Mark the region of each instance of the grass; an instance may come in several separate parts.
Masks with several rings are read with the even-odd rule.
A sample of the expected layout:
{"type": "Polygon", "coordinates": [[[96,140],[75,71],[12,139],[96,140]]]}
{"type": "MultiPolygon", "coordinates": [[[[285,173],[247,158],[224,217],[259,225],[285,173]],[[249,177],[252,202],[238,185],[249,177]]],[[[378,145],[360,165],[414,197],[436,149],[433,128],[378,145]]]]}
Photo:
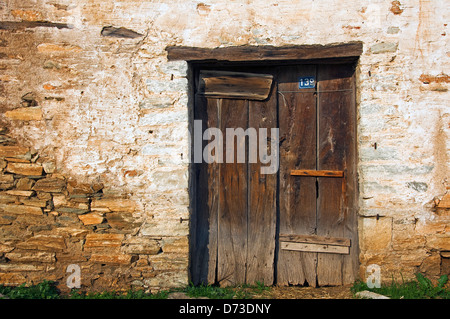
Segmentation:
{"type": "Polygon", "coordinates": [[[0,294],[10,299],[165,299],[173,292],[181,292],[192,298],[196,298],[205,297],[211,299],[251,299],[256,295],[264,292],[271,289],[258,282],[256,285],[245,285],[234,287],[222,287],[207,285],[195,286],[191,284],[186,287],[182,288],[161,291],[155,294],[147,293],[141,290],[130,290],[126,292],[107,291],[101,292],[85,292],[78,289],[73,289],[70,293],[65,295],[60,293],[54,282],[44,280],[44,281],[38,284],[30,286],[21,285],[16,287],[12,287],[0,285],[0,294]]]}
{"type": "Polygon", "coordinates": [[[36,285],[30,286],[21,285],[16,287],[9,287],[0,285],[0,294],[4,295],[11,299],[59,299],[60,297],[59,292],[53,283],[54,282],[44,280],[43,282],[36,285]]]}
{"type": "Polygon", "coordinates": [[[351,289],[353,294],[360,291],[366,290],[387,296],[393,299],[450,299],[450,292],[449,288],[444,288],[448,281],[448,276],[446,275],[441,276],[436,284],[433,284],[431,280],[419,273],[418,273],[415,280],[408,281],[400,283],[393,281],[388,285],[383,285],[379,288],[369,288],[366,283],[359,281],[355,283],[351,289]]]}
{"type": "MultiPolygon", "coordinates": [[[[30,286],[21,285],[16,287],[4,286],[0,285],[0,294],[12,299],[165,299],[173,292],[181,292],[192,298],[198,298],[205,297],[211,299],[249,299],[258,298],[266,292],[270,292],[271,288],[259,282],[254,285],[244,285],[233,287],[221,287],[209,285],[205,285],[195,286],[191,284],[186,287],[182,288],[161,291],[155,294],[147,293],[141,290],[122,292],[111,291],[97,292],[84,292],[78,289],[74,289],[68,294],[61,294],[54,282],[44,280],[44,281],[38,284],[30,286]]],[[[450,299],[450,289],[447,285],[448,281],[448,275],[442,275],[435,284],[429,279],[418,273],[414,280],[399,283],[393,280],[389,285],[384,284],[379,288],[369,288],[366,283],[359,281],[354,284],[351,289],[353,294],[359,291],[367,290],[387,296],[393,299],[450,299]]]]}

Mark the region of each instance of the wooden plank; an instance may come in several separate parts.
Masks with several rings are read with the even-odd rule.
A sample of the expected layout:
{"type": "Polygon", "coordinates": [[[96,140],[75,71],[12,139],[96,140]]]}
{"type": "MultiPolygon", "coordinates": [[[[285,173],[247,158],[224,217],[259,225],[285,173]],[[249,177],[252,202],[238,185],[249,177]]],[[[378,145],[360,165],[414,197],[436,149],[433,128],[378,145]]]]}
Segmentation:
{"type": "Polygon", "coordinates": [[[362,53],[363,44],[360,40],[353,42],[322,45],[292,45],[276,47],[274,46],[240,46],[220,48],[205,48],[181,46],[170,46],[166,47],[168,61],[180,60],[191,61],[213,60],[230,61],[257,61],[280,60],[297,60],[320,59],[330,58],[359,57],[362,53]]]}
{"type": "MultiPolygon", "coordinates": [[[[204,190],[207,195],[207,202],[208,212],[205,216],[207,219],[206,223],[208,224],[206,229],[202,229],[203,232],[208,230],[207,253],[208,251],[207,270],[207,283],[212,284],[216,282],[218,246],[218,226],[219,204],[219,196],[220,182],[217,177],[219,174],[220,164],[216,162],[211,163],[202,163],[203,166],[206,166],[207,174],[207,181],[204,190]]],[[[219,127],[220,100],[212,99],[207,99],[206,120],[205,129],[219,127]]],[[[203,149],[207,149],[208,145],[203,145],[203,149]]],[[[209,141],[203,141],[203,144],[209,143],[209,141]]]]}
{"type": "Polygon", "coordinates": [[[266,100],[272,87],[273,75],[261,74],[237,72],[221,71],[210,71],[202,70],[200,73],[200,81],[198,90],[198,94],[202,94],[208,97],[234,99],[266,100]]]}
{"type": "Polygon", "coordinates": [[[291,235],[281,234],[279,235],[279,239],[280,241],[289,242],[306,243],[319,244],[324,244],[342,246],[350,246],[351,244],[351,240],[347,238],[336,238],[328,237],[313,235],[291,235]]]}
{"type": "MultiPolygon", "coordinates": [[[[245,283],[247,254],[247,212],[248,208],[247,181],[248,176],[246,163],[238,163],[237,158],[237,152],[238,142],[234,143],[234,154],[235,158],[233,163],[223,163],[219,165],[219,191],[218,240],[217,282],[222,286],[227,286],[245,283]]],[[[248,123],[248,102],[243,100],[220,99],[221,102],[219,114],[220,128],[222,132],[226,132],[226,128],[247,127],[248,123]]],[[[224,138],[224,154],[227,147],[228,140],[224,138]]]]}
{"type": "MultiPolygon", "coordinates": [[[[298,77],[316,75],[316,65],[300,65],[293,66],[280,67],[278,73],[278,90],[280,149],[279,189],[279,232],[285,234],[314,234],[316,226],[316,188],[315,179],[309,178],[297,178],[290,175],[291,170],[302,168],[307,169],[316,169],[316,97],[313,90],[303,90],[305,94],[294,94],[298,89],[298,77]]],[[[316,273],[317,253],[279,250],[277,258],[277,285],[302,285],[306,282],[312,286],[316,286],[316,273]]]]}
{"type": "Polygon", "coordinates": [[[289,250],[307,252],[311,252],[337,254],[349,254],[349,246],[342,246],[322,244],[305,243],[285,242],[280,243],[282,250],[289,250]]]}
{"type": "Polygon", "coordinates": [[[344,173],[343,171],[323,170],[291,170],[291,175],[296,176],[302,176],[321,177],[344,177],[344,173]]]}
{"type": "MultiPolygon", "coordinates": [[[[338,170],[347,171],[354,154],[352,150],[354,140],[350,133],[353,128],[350,109],[354,106],[354,96],[351,91],[353,80],[353,69],[351,65],[330,65],[319,67],[318,78],[318,91],[324,93],[319,93],[318,102],[318,170],[338,170]]],[[[318,179],[318,191],[319,191],[317,212],[317,235],[329,237],[341,237],[354,239],[353,234],[346,233],[348,228],[350,232],[355,232],[356,228],[352,218],[348,213],[348,209],[346,189],[346,184],[353,176],[346,176],[346,179],[336,179],[332,178],[318,179]]],[[[344,285],[344,264],[352,262],[351,258],[359,258],[353,255],[346,259],[342,255],[332,254],[318,254],[317,275],[319,285],[344,285]]]]}
{"type": "MultiPolygon", "coordinates": [[[[267,166],[272,163],[263,164],[258,155],[258,163],[248,163],[249,175],[249,193],[248,226],[248,250],[246,284],[253,284],[261,282],[267,285],[273,284],[274,280],[274,265],[276,238],[276,216],[277,210],[276,205],[277,179],[278,181],[277,171],[273,174],[261,174],[261,168],[267,166]]],[[[269,139],[272,138],[271,133],[271,128],[277,128],[277,103],[276,88],[273,86],[269,101],[264,102],[254,101],[249,101],[249,126],[256,129],[267,128],[266,151],[268,155],[272,155],[273,153],[269,139]]],[[[258,142],[262,136],[258,135],[258,142]]],[[[260,145],[257,150],[261,152],[260,145]]],[[[278,162],[278,158],[274,159],[278,162]]]]}
{"type": "MultiPolygon", "coordinates": [[[[191,276],[194,284],[214,284],[216,280],[217,246],[217,225],[218,211],[219,181],[217,177],[219,173],[218,163],[207,163],[203,162],[194,164],[194,171],[193,186],[196,191],[195,210],[192,221],[191,250],[191,276]]],[[[218,105],[219,101],[214,99],[207,99],[200,95],[195,95],[194,119],[202,120],[203,131],[210,127],[218,127],[218,105]]],[[[203,141],[202,150],[207,146],[207,141],[203,141]]]]}

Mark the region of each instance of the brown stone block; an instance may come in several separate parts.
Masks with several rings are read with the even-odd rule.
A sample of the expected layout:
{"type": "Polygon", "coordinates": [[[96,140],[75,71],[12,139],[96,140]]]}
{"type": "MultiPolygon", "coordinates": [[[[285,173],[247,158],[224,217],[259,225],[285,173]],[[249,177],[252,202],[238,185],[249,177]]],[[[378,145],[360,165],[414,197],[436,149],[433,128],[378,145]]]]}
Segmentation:
{"type": "Polygon", "coordinates": [[[15,120],[30,121],[38,121],[42,119],[42,109],[39,107],[22,107],[9,111],[5,112],[5,117],[15,120]]]}
{"type": "Polygon", "coordinates": [[[36,191],[48,192],[55,193],[63,192],[64,191],[66,187],[66,183],[64,180],[57,178],[45,178],[37,181],[35,185],[34,185],[32,189],[36,191]]]}
{"type": "Polygon", "coordinates": [[[125,231],[128,230],[132,230],[140,225],[140,224],[135,222],[135,218],[129,213],[107,213],[106,216],[107,221],[112,228],[125,231]]]}
{"type": "Polygon", "coordinates": [[[87,229],[83,229],[74,227],[60,227],[55,229],[58,234],[66,234],[71,237],[76,237],[76,238],[80,237],[84,237],[89,232],[87,229]]]}
{"type": "Polygon", "coordinates": [[[11,10],[11,14],[16,18],[27,21],[41,21],[43,20],[43,16],[41,12],[34,10],[27,10],[17,9],[15,10],[11,10]]]}
{"type": "Polygon", "coordinates": [[[56,261],[55,257],[55,253],[39,251],[30,252],[28,251],[22,252],[18,252],[15,251],[5,254],[5,257],[14,262],[34,262],[51,263],[56,261]]]}
{"type": "Polygon", "coordinates": [[[21,197],[30,197],[34,195],[35,193],[34,191],[24,190],[9,190],[5,192],[8,196],[9,195],[21,197]]]}
{"type": "Polygon", "coordinates": [[[17,158],[11,157],[7,157],[4,159],[8,162],[23,163],[30,163],[30,161],[27,156],[24,156],[24,158],[17,158]]]}
{"type": "Polygon", "coordinates": [[[0,192],[0,203],[6,204],[11,203],[15,203],[17,199],[17,197],[12,195],[9,195],[4,192],[0,192]]]}
{"type": "Polygon", "coordinates": [[[439,253],[432,253],[431,256],[425,258],[420,266],[420,271],[428,275],[438,275],[440,274],[441,262],[441,257],[439,253]]]}
{"type": "Polygon", "coordinates": [[[89,205],[90,204],[81,202],[69,200],[63,204],[63,206],[58,205],[57,207],[55,204],[55,211],[63,213],[74,213],[78,215],[81,215],[86,213],[89,212],[89,205]]]}
{"type": "Polygon", "coordinates": [[[361,250],[365,250],[376,251],[384,250],[389,248],[391,244],[392,234],[392,218],[386,217],[375,218],[373,217],[365,217],[361,219],[360,228],[361,229],[360,236],[360,242],[361,250]]]}
{"type": "Polygon", "coordinates": [[[188,267],[188,256],[180,256],[179,254],[164,253],[148,257],[153,268],[157,271],[177,271],[186,270],[188,267]]]}
{"type": "Polygon", "coordinates": [[[392,245],[393,249],[398,251],[405,250],[412,250],[422,248],[425,246],[426,241],[424,235],[418,234],[415,230],[415,224],[408,224],[406,225],[396,225],[393,230],[392,241],[392,245]]]}
{"type": "Polygon", "coordinates": [[[162,243],[162,248],[163,252],[172,253],[181,253],[188,254],[189,250],[189,241],[187,236],[185,237],[171,237],[163,238],[162,243]]]}
{"type": "Polygon", "coordinates": [[[91,258],[89,260],[94,263],[106,264],[113,265],[127,265],[131,264],[132,257],[131,255],[117,254],[92,254],[91,258]]]}
{"type": "Polygon", "coordinates": [[[29,152],[29,148],[25,147],[17,146],[8,146],[0,145],[0,157],[19,157],[24,156],[29,152]]]}
{"type": "Polygon", "coordinates": [[[122,234],[99,234],[96,233],[92,234],[88,234],[86,237],[86,241],[84,245],[85,248],[103,248],[120,247],[124,239],[124,235],[122,234]]]}
{"type": "Polygon", "coordinates": [[[3,190],[9,189],[13,187],[14,185],[14,179],[13,175],[7,174],[0,174],[0,189],[3,190]]]}
{"type": "Polygon", "coordinates": [[[25,177],[19,179],[16,184],[16,189],[21,190],[31,190],[35,183],[35,181],[29,178],[25,177]]]}
{"type": "Polygon", "coordinates": [[[448,193],[443,196],[443,198],[438,202],[440,203],[436,206],[439,208],[450,208],[450,193],[448,193]]]}
{"type": "Polygon", "coordinates": [[[26,279],[24,275],[20,273],[13,273],[9,272],[7,273],[0,273],[0,284],[7,286],[18,286],[24,283],[26,283],[26,279]]]}
{"type": "Polygon", "coordinates": [[[123,251],[128,254],[152,255],[154,255],[158,254],[161,250],[161,248],[157,240],[152,239],[142,238],[132,238],[124,248],[123,246],[123,251]]]}
{"type": "Polygon", "coordinates": [[[6,253],[11,252],[14,248],[14,246],[12,245],[4,244],[0,243],[0,253],[6,253]]]}
{"type": "Polygon", "coordinates": [[[443,251],[447,251],[450,250],[450,236],[447,232],[447,234],[438,234],[427,236],[427,240],[426,244],[429,248],[443,251]]]}
{"type": "Polygon", "coordinates": [[[437,218],[434,220],[419,220],[417,221],[415,229],[417,233],[425,235],[440,233],[444,232],[447,224],[448,224],[448,221],[442,221],[437,218]]]}
{"type": "Polygon", "coordinates": [[[17,248],[34,250],[53,251],[61,251],[67,248],[65,242],[64,237],[55,235],[37,235],[30,238],[23,242],[18,243],[16,246],[17,248]]]}
{"type": "Polygon", "coordinates": [[[45,266],[41,265],[23,264],[19,264],[7,263],[5,264],[0,264],[0,272],[22,272],[39,271],[43,271],[45,270],[45,266]]]}
{"type": "Polygon", "coordinates": [[[6,204],[0,204],[0,210],[1,210],[7,213],[16,214],[25,214],[38,215],[42,215],[43,213],[41,208],[40,207],[28,206],[24,205],[6,204]]]}
{"type": "Polygon", "coordinates": [[[47,200],[43,200],[36,198],[19,198],[20,202],[24,204],[24,205],[38,207],[44,208],[47,206],[48,202],[47,200]]]}
{"type": "Polygon", "coordinates": [[[93,199],[92,203],[91,204],[91,208],[93,211],[99,209],[108,209],[109,211],[118,212],[126,212],[131,213],[135,211],[136,207],[136,203],[133,201],[128,199],[116,198],[104,198],[100,199],[93,199]]]}
{"type": "Polygon", "coordinates": [[[80,183],[74,180],[71,180],[67,182],[67,189],[70,195],[84,194],[87,195],[91,195],[98,192],[103,188],[103,184],[96,184],[80,183]]]}
{"type": "Polygon", "coordinates": [[[40,164],[28,163],[9,163],[6,168],[6,172],[21,175],[38,176],[42,175],[43,169],[41,165],[40,164]]]}
{"type": "Polygon", "coordinates": [[[100,224],[104,221],[104,217],[101,214],[97,213],[87,213],[89,214],[79,215],[78,217],[84,225],[91,225],[100,224]]]}
{"type": "Polygon", "coordinates": [[[15,216],[1,215],[0,218],[0,225],[11,225],[16,218],[15,216]]]}

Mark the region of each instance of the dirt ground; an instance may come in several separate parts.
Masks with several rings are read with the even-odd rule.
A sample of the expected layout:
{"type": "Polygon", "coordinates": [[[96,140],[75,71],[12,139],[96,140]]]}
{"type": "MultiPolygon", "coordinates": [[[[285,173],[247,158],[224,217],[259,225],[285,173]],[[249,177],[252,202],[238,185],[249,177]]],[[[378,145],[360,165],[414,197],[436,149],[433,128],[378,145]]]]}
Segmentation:
{"type": "Polygon", "coordinates": [[[259,298],[282,299],[353,299],[353,296],[350,290],[350,286],[322,287],[299,287],[295,286],[291,287],[278,287],[274,286],[276,287],[271,287],[269,291],[265,291],[260,295],[254,297],[259,298]]]}

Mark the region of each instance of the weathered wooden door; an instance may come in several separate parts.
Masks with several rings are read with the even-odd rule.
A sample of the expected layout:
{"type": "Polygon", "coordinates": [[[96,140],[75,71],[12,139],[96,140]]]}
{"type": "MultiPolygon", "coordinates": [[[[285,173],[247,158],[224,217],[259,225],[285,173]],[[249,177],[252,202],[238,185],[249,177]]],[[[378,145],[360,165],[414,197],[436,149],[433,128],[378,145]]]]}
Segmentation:
{"type": "Polygon", "coordinates": [[[358,269],[358,252],[356,210],[355,206],[356,192],[355,160],[356,156],[355,95],[354,66],[346,64],[329,64],[327,65],[304,65],[280,68],[278,82],[279,104],[280,151],[279,208],[279,252],[277,260],[277,283],[283,285],[291,284],[328,285],[340,285],[350,283],[355,280],[358,269]],[[299,79],[315,78],[314,87],[299,89],[299,79]]]}
{"type": "MultiPolygon", "coordinates": [[[[218,128],[223,134],[223,143],[219,152],[224,160],[196,163],[193,170],[193,185],[195,196],[191,245],[191,275],[194,283],[218,283],[222,285],[262,282],[266,284],[338,285],[354,281],[358,266],[355,206],[355,100],[354,69],[352,64],[303,64],[294,66],[226,68],[240,73],[196,71],[194,119],[202,122],[202,135],[210,128],[218,128]],[[261,174],[261,158],[249,158],[254,141],[249,134],[245,139],[246,161],[225,161],[226,151],[232,148],[236,157],[239,149],[238,140],[225,139],[227,129],[267,128],[267,140],[272,139],[270,128],[279,128],[279,170],[271,174],[261,174]],[[205,92],[205,82],[201,73],[211,75],[209,92],[205,92]],[[312,81],[304,88],[299,83],[305,79],[312,81]],[[269,76],[272,80],[268,87],[265,81],[269,76]]],[[[212,136],[205,136],[200,149],[213,156],[218,155],[218,149],[210,150],[212,136]]],[[[266,143],[267,154],[274,154],[270,143],[266,143]]]]}

